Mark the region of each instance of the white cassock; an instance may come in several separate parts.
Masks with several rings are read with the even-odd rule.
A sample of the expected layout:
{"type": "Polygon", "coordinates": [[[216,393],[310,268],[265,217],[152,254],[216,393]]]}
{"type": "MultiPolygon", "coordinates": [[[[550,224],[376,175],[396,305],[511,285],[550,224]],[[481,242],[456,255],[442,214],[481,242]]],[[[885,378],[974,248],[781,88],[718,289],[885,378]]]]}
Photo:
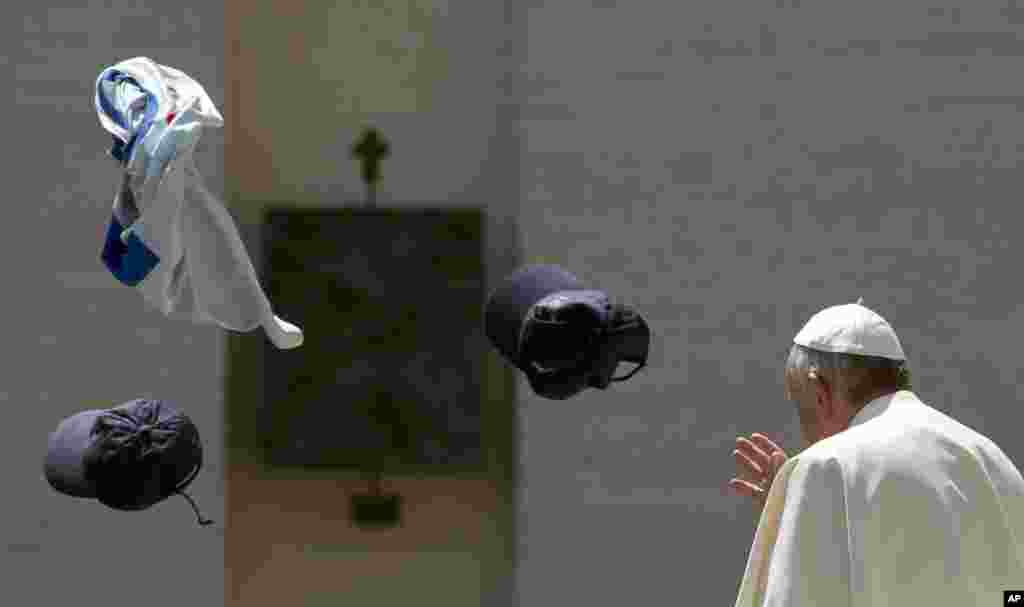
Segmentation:
{"type": "Polygon", "coordinates": [[[980,607],[1003,604],[1003,590],[1024,589],[1024,480],[1015,466],[994,442],[920,401],[912,392],[901,391],[872,401],[858,413],[847,430],[814,445],[787,461],[776,476],[758,526],[735,607],[980,607]]]}
{"type": "Polygon", "coordinates": [[[95,106],[100,123],[115,139],[111,154],[122,166],[125,178],[115,203],[102,254],[102,261],[121,283],[138,289],[145,299],[167,316],[183,317],[240,332],[262,327],[276,347],[286,349],[302,345],[302,329],[277,317],[262,290],[252,264],[231,217],[220,201],[206,189],[192,155],[204,129],[221,127],[224,120],[201,85],[185,73],[140,56],[103,69],[96,82],[95,106]]]}

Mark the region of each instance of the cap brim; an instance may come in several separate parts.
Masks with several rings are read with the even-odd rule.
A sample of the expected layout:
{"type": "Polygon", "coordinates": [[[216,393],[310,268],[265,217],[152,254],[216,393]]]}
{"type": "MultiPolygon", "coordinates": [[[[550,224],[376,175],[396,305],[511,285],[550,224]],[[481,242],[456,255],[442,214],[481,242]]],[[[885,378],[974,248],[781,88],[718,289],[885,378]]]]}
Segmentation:
{"type": "Polygon", "coordinates": [[[518,270],[509,276],[488,298],[485,311],[485,333],[494,346],[509,360],[515,362],[518,355],[519,334],[524,318],[533,305],[550,294],[562,291],[585,290],[585,286],[572,274],[556,266],[548,265],[529,265],[518,270]]]}
{"type": "Polygon", "coordinates": [[[97,420],[106,410],[87,410],[63,419],[55,431],[49,437],[48,448],[44,463],[44,472],[46,479],[55,490],[73,497],[96,498],[96,487],[85,478],[83,460],[85,453],[92,441],[91,434],[97,420]]]}

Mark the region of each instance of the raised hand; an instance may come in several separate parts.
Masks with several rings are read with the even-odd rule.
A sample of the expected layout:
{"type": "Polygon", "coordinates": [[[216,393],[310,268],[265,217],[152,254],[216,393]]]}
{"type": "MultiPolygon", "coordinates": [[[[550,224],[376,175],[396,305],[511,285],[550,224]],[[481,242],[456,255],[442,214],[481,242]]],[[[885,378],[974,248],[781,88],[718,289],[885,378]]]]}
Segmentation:
{"type": "Polygon", "coordinates": [[[738,476],[729,481],[729,487],[734,493],[752,498],[758,517],[763,509],[773,481],[778,471],[788,458],[785,452],[775,443],[762,434],[754,433],[748,438],[740,436],[736,440],[736,448],[733,452],[739,471],[738,476]]]}

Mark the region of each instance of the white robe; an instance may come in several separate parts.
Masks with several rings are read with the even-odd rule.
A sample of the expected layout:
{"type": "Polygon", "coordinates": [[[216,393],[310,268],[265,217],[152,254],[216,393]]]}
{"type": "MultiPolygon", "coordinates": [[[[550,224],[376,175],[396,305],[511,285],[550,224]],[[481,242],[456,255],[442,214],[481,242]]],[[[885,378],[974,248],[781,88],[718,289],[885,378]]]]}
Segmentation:
{"type": "Polygon", "coordinates": [[[980,607],[1003,604],[1003,590],[1024,589],[1024,478],[994,442],[925,404],[909,391],[901,391],[872,401],[858,413],[847,430],[814,445],[787,461],[777,474],[758,526],[735,607],[980,607]]]}
{"type": "Polygon", "coordinates": [[[100,124],[115,138],[111,155],[121,163],[126,175],[115,203],[102,256],[103,261],[118,280],[139,290],[145,299],[167,316],[187,317],[201,323],[214,323],[228,330],[249,331],[261,326],[278,349],[295,348],[303,343],[302,329],[275,316],[260,286],[256,273],[231,217],[221,202],[207,190],[192,156],[204,128],[221,128],[224,120],[201,85],[183,72],[138,56],[105,69],[97,79],[95,105],[100,124]]]}

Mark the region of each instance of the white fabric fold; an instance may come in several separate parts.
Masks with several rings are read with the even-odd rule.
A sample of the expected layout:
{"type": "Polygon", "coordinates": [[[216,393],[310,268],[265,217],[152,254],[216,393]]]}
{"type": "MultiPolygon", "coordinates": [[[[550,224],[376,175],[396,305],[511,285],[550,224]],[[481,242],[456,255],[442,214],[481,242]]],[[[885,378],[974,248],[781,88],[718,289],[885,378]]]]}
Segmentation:
{"type": "Polygon", "coordinates": [[[264,292],[234,222],[223,203],[208,190],[192,156],[204,129],[223,127],[224,120],[203,87],[185,73],[138,56],[105,69],[97,79],[95,105],[101,125],[114,137],[111,153],[126,173],[116,199],[102,259],[118,280],[139,290],[146,300],[168,317],[187,317],[199,323],[213,323],[227,330],[246,332],[262,327],[276,348],[297,348],[303,341],[302,329],[276,316],[264,292]]]}
{"type": "Polygon", "coordinates": [[[911,391],[901,391],[868,403],[848,428],[792,457],[777,473],[758,526],[735,605],[739,607],[799,607],[819,605],[842,607],[896,607],[909,604],[949,607],[1001,604],[1003,591],[1024,588],[1024,478],[1002,450],[990,440],[920,401],[911,391]]]}

